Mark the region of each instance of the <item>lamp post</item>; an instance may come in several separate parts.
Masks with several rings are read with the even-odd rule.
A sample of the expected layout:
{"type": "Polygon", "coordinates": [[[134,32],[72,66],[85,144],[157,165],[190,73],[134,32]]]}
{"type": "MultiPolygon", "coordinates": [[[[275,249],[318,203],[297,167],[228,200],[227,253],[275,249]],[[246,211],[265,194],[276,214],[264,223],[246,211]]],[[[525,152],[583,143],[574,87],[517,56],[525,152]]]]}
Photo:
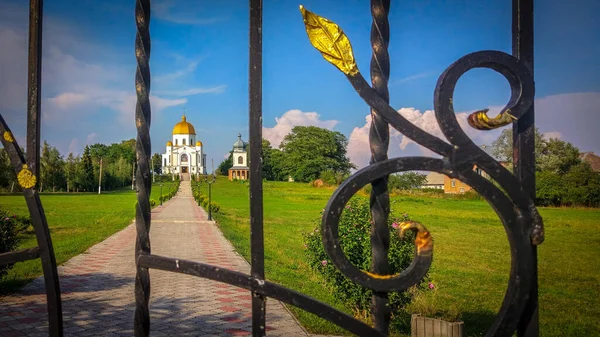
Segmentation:
{"type": "Polygon", "coordinates": [[[162,206],[163,197],[161,196],[163,196],[162,191],[163,184],[161,181],[160,186],[160,205],[162,206]]]}
{"type": "Polygon", "coordinates": [[[209,177],[205,177],[205,183],[209,184],[208,185],[209,195],[208,209],[209,207],[208,214],[208,219],[209,221],[212,220],[212,214],[211,199],[211,195],[212,185],[216,180],[216,178],[213,173],[211,181],[207,178],[209,177]]]}

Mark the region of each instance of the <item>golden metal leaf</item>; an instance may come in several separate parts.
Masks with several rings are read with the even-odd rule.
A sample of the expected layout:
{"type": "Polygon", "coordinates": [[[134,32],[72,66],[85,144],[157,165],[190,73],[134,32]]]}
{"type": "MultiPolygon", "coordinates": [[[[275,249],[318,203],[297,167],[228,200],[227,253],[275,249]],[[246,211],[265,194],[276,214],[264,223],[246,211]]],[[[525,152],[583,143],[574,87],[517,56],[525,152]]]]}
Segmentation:
{"type": "Polygon", "coordinates": [[[24,188],[29,189],[35,186],[36,182],[36,178],[34,174],[29,170],[27,165],[23,165],[22,169],[17,176],[19,184],[24,188]]]}
{"type": "Polygon", "coordinates": [[[417,222],[411,221],[407,221],[399,224],[400,232],[400,237],[403,238],[407,230],[416,230],[416,235],[415,242],[417,250],[417,255],[428,255],[432,254],[433,246],[433,242],[432,237],[429,231],[421,224],[417,222]]]}
{"type": "Polygon", "coordinates": [[[483,109],[475,112],[468,116],[468,122],[470,126],[476,129],[481,130],[489,130],[499,128],[508,125],[518,119],[510,114],[510,110],[508,109],[497,116],[493,118],[489,118],[487,113],[490,109],[483,109]]]}
{"type": "Polygon", "coordinates": [[[322,55],[326,60],[334,65],[344,73],[348,75],[355,75],[359,72],[355,61],[350,41],[340,27],[336,24],[307,10],[300,4],[300,9],[309,39],[311,43],[316,49],[320,51],[322,55]]]}
{"type": "MultiPolygon", "coordinates": [[[[412,230],[416,231],[415,243],[417,251],[417,255],[424,256],[431,256],[433,251],[433,242],[432,237],[429,231],[421,224],[417,222],[411,221],[404,221],[406,222],[401,222],[398,226],[400,237],[403,238],[407,230],[412,230]]],[[[400,274],[392,275],[382,275],[366,271],[362,271],[366,274],[376,279],[384,280],[392,278],[397,276],[400,274]]]]}
{"type": "Polygon", "coordinates": [[[5,131],[3,135],[4,139],[8,142],[14,142],[14,138],[11,133],[12,132],[6,131],[5,131]]]}

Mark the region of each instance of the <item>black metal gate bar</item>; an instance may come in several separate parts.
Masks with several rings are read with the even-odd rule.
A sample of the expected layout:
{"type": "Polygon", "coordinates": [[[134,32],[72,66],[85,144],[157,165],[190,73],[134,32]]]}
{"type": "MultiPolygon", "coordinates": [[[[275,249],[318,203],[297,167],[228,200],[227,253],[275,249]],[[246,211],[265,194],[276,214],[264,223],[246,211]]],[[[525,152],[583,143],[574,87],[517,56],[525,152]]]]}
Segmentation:
{"type": "Polygon", "coordinates": [[[250,213],[251,267],[251,274],[253,278],[252,307],[252,336],[264,336],[266,329],[266,298],[256,291],[265,280],[264,264],[263,202],[262,169],[262,39],[262,0],[249,0],[250,23],[249,32],[249,127],[250,149],[249,191],[250,213]]]}
{"type": "Polygon", "coordinates": [[[1,264],[13,263],[40,258],[42,263],[47,302],[49,329],[49,336],[63,336],[62,306],[58,273],[53,247],[47,222],[37,189],[39,182],[41,108],[40,110],[41,96],[42,45],[43,0],[30,0],[29,11],[28,79],[27,112],[27,160],[23,154],[13,134],[0,114],[0,132],[2,136],[1,141],[9,156],[25,198],[36,235],[38,247],[2,254],[0,258],[1,264]]]}
{"type": "MultiPolygon", "coordinates": [[[[372,47],[372,55],[370,67],[372,87],[385,102],[389,103],[388,83],[390,72],[390,61],[388,52],[389,38],[389,23],[388,19],[390,6],[390,0],[371,0],[371,13],[373,19],[370,38],[372,47]]],[[[388,256],[390,233],[387,224],[390,211],[390,203],[388,189],[388,176],[372,181],[372,190],[370,196],[370,205],[373,222],[371,230],[372,263],[371,272],[382,275],[390,274],[388,256]]],[[[369,141],[371,153],[371,164],[388,159],[387,153],[389,146],[389,126],[383,117],[379,116],[375,110],[371,109],[371,126],[369,132],[369,141]]],[[[388,334],[391,311],[388,299],[388,293],[373,291],[371,315],[375,327],[378,331],[388,334]]]]}
{"type": "Polygon", "coordinates": [[[139,261],[140,257],[151,253],[151,249],[149,233],[151,222],[151,209],[150,204],[151,180],[149,162],[151,155],[151,143],[149,131],[151,120],[151,108],[149,98],[151,80],[150,75],[149,59],[151,46],[149,30],[150,18],[150,0],[136,0],[135,12],[136,26],[137,30],[135,44],[135,51],[137,63],[137,69],[135,79],[135,86],[137,97],[135,116],[135,122],[137,130],[136,149],[137,164],[136,177],[137,198],[136,217],[136,229],[137,233],[135,251],[136,267],[135,290],[135,297],[136,307],[134,319],[134,330],[135,336],[148,336],[150,331],[149,303],[150,289],[150,278],[148,268],[140,265],[139,261]]]}
{"type": "MultiPolygon", "coordinates": [[[[530,107],[518,121],[513,124],[513,172],[531,198],[535,200],[535,155],[535,135],[535,116],[534,101],[530,107]]],[[[534,51],[533,47],[534,33],[533,8],[534,4],[533,0],[513,0],[512,27],[512,55],[519,59],[529,70],[534,75],[534,51]]],[[[530,296],[518,326],[518,336],[531,337],[539,335],[538,287],[537,256],[537,246],[531,245],[534,266],[532,270],[533,280],[530,296]]]]}
{"type": "Polygon", "coordinates": [[[41,85],[42,44],[43,3],[43,0],[30,0],[29,34],[28,77],[28,85],[27,108],[28,112],[27,121],[27,129],[32,132],[32,136],[28,135],[27,144],[27,161],[29,170],[37,177],[40,177],[39,170],[40,138],[40,125],[41,119],[39,115],[40,109],[41,85]]]}

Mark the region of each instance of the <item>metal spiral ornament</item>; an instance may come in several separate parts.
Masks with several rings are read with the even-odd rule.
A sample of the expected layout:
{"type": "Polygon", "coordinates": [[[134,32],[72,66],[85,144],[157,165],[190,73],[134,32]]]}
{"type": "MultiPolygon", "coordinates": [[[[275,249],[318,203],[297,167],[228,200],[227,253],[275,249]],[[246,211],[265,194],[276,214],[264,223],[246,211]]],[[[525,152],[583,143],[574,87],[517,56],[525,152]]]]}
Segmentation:
{"type": "MultiPolygon", "coordinates": [[[[382,99],[389,103],[388,83],[390,72],[390,61],[388,52],[389,38],[389,23],[388,18],[390,6],[390,0],[371,0],[371,12],[373,20],[371,28],[371,35],[372,55],[370,68],[372,87],[382,99]]],[[[390,273],[388,258],[390,235],[387,225],[390,209],[390,203],[388,189],[388,175],[371,182],[372,190],[370,196],[370,205],[373,222],[371,230],[372,262],[371,271],[376,274],[385,275],[390,273]]],[[[375,110],[371,109],[371,124],[369,132],[369,139],[371,154],[371,164],[388,159],[387,153],[389,146],[389,126],[383,117],[379,116],[375,110]]],[[[384,292],[374,292],[372,299],[372,318],[376,329],[387,333],[390,319],[390,308],[388,304],[388,294],[384,292]]]]}
{"type": "Polygon", "coordinates": [[[149,162],[151,155],[151,143],[149,131],[151,122],[151,110],[149,98],[150,86],[150,74],[149,61],[151,44],[149,31],[150,17],[150,0],[136,0],[135,15],[137,32],[135,43],[135,51],[137,62],[135,81],[137,100],[135,115],[135,121],[137,130],[136,149],[137,168],[136,175],[137,198],[136,217],[136,229],[137,233],[136,248],[136,264],[135,295],[136,307],[134,319],[134,328],[135,336],[148,336],[150,329],[149,307],[150,281],[148,268],[140,266],[139,257],[150,254],[150,242],[149,233],[151,221],[150,212],[150,204],[151,180],[149,162]]]}

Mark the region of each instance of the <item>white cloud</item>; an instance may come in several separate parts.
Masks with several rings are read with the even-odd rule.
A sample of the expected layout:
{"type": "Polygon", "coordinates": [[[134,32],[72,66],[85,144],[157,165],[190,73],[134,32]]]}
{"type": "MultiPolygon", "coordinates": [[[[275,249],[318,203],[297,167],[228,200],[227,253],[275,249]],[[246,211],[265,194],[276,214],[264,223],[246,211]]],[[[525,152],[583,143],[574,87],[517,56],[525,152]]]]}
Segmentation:
{"type": "Polygon", "coordinates": [[[551,139],[561,139],[562,137],[561,133],[557,131],[553,131],[549,132],[545,132],[543,135],[544,138],[548,140],[551,139]]]}
{"type": "MultiPolygon", "coordinates": [[[[68,152],[73,154],[76,157],[79,152],[80,148],[79,147],[79,142],[77,138],[73,138],[70,143],[68,147],[68,152]]],[[[67,155],[68,157],[68,154],[67,155]]]]}
{"type": "MultiPolygon", "coordinates": [[[[546,138],[556,138],[570,142],[582,151],[591,151],[600,152],[600,139],[596,131],[597,126],[600,122],[600,116],[597,109],[600,104],[600,92],[593,92],[589,93],[575,93],[554,95],[535,99],[536,125],[546,138]]],[[[371,155],[369,145],[369,130],[371,123],[371,115],[366,115],[364,126],[354,128],[349,137],[348,156],[359,168],[365,167],[369,162],[371,155]]],[[[439,127],[433,109],[422,112],[414,108],[410,107],[397,110],[400,114],[421,129],[446,141],[439,127]]],[[[504,128],[488,131],[479,131],[470,127],[466,119],[471,112],[461,112],[456,114],[459,124],[464,132],[477,144],[490,144],[497,138],[504,128]]],[[[389,158],[399,156],[416,155],[415,150],[408,145],[416,143],[390,127],[390,142],[388,154],[389,158]]],[[[496,116],[502,108],[498,106],[490,106],[488,116],[496,116]]],[[[418,145],[420,155],[432,156],[430,151],[418,145]]]]}
{"type": "Polygon", "coordinates": [[[191,73],[195,72],[200,61],[200,57],[198,59],[190,61],[184,68],[171,73],[160,75],[154,76],[153,82],[160,83],[171,82],[184,76],[191,73]]]}
{"type": "MultiPolygon", "coordinates": [[[[101,108],[108,108],[117,112],[116,124],[125,125],[129,129],[134,128],[134,118],[136,98],[134,89],[124,90],[124,83],[132,83],[134,68],[123,65],[105,64],[85,62],[64,51],[56,41],[50,40],[44,47],[43,69],[42,78],[43,82],[42,121],[55,127],[81,122],[101,108]]],[[[25,108],[27,88],[26,80],[27,68],[27,31],[14,28],[0,27],[0,61],[0,109],[17,111],[25,108]]],[[[166,108],[187,103],[187,99],[182,98],[170,99],[159,96],[151,95],[152,113],[159,113],[166,108]]],[[[198,94],[202,91],[198,89],[191,89],[186,94],[198,94]]],[[[208,91],[218,91],[222,88],[209,88],[208,91]]]]}
{"type": "Polygon", "coordinates": [[[398,84],[413,81],[419,79],[428,77],[432,75],[434,73],[430,71],[428,72],[424,72],[402,78],[395,80],[391,81],[391,84],[398,84]]]}
{"type": "Polygon", "coordinates": [[[89,101],[88,95],[82,93],[66,92],[54,97],[48,99],[48,102],[61,109],[69,109],[76,108],[80,106],[89,101]]]}
{"type": "Polygon", "coordinates": [[[168,96],[183,97],[191,96],[201,94],[208,94],[212,93],[216,94],[224,92],[227,86],[225,85],[217,85],[219,86],[204,88],[192,88],[183,90],[175,91],[157,91],[157,93],[168,96]]]}
{"type": "Polygon", "coordinates": [[[97,138],[97,134],[95,133],[90,133],[92,134],[88,134],[86,138],[86,144],[92,144],[95,140],[97,138]]]}
{"type": "MultiPolygon", "coordinates": [[[[347,151],[348,157],[359,169],[368,165],[371,155],[369,144],[369,131],[371,124],[371,115],[365,117],[365,125],[361,127],[355,127],[351,133],[349,140],[347,151]]],[[[436,156],[436,154],[390,127],[390,139],[388,151],[388,158],[411,155],[432,156],[436,156]]],[[[427,110],[423,112],[412,107],[406,107],[398,110],[397,112],[410,122],[424,131],[437,137],[447,142],[438,124],[433,110],[427,110]]],[[[485,131],[486,132],[474,130],[468,125],[467,118],[470,113],[464,112],[455,114],[459,124],[468,136],[477,144],[488,144],[500,134],[501,130],[485,131]]],[[[490,108],[490,115],[493,115],[496,108],[490,108]]]]}
{"type": "Polygon", "coordinates": [[[171,0],[160,0],[153,4],[153,15],[158,19],[184,25],[205,25],[214,23],[223,19],[219,17],[201,17],[195,13],[194,5],[191,10],[187,2],[179,1],[179,2],[171,0]]]}
{"type": "Polygon", "coordinates": [[[273,148],[278,148],[285,135],[289,134],[294,126],[315,126],[331,130],[340,122],[336,120],[321,120],[319,114],[315,112],[304,112],[294,109],[296,110],[290,110],[286,112],[280,117],[275,117],[276,125],[271,128],[263,127],[263,138],[268,139],[273,148]]]}

